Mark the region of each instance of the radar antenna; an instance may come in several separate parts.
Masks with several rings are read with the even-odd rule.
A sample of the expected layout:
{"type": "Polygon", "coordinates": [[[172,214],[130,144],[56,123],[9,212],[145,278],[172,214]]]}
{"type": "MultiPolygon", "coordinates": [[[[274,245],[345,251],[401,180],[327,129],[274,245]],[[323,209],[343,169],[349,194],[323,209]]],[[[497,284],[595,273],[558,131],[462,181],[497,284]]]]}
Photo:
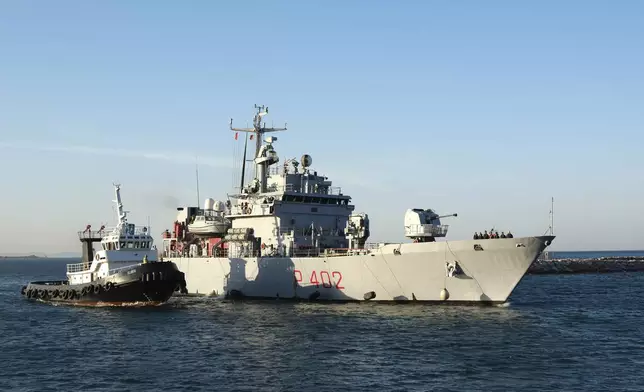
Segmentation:
{"type": "Polygon", "coordinates": [[[283,131],[287,130],[285,122],[285,128],[266,128],[266,124],[265,121],[262,125],[262,117],[268,114],[268,108],[263,105],[259,105],[255,104],[254,108],[258,110],[254,117],[253,122],[253,128],[234,128],[232,124],[234,119],[230,118],[230,128],[232,131],[239,132],[253,133],[256,139],[256,147],[255,158],[257,158],[261,147],[262,141],[262,137],[264,133],[269,132],[283,131]]]}

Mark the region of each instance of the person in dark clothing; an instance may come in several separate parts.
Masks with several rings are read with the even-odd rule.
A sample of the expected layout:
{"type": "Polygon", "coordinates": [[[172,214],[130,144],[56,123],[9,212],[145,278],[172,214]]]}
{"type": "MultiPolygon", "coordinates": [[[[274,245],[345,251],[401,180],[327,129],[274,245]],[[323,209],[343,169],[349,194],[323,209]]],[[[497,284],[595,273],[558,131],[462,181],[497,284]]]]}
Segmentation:
{"type": "Polygon", "coordinates": [[[504,232],[502,232],[500,238],[506,238],[506,236],[504,232]]]}
{"type": "Polygon", "coordinates": [[[490,236],[487,231],[486,229],[483,236],[484,236],[484,239],[489,239],[490,237],[490,236]]]}
{"type": "Polygon", "coordinates": [[[473,238],[475,240],[479,239],[479,234],[476,232],[475,231],[473,238]]]}
{"type": "Polygon", "coordinates": [[[513,236],[510,231],[508,231],[507,238],[513,238],[513,236]]]}

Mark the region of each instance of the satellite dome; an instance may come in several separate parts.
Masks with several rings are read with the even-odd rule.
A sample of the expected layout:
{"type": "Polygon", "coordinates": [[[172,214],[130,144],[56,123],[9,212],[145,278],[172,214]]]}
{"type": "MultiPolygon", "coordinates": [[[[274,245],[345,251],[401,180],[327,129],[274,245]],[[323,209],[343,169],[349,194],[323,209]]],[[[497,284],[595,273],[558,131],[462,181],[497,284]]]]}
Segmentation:
{"type": "Polygon", "coordinates": [[[210,198],[206,198],[204,204],[204,210],[212,210],[215,202],[214,199],[210,198]]]}
{"type": "Polygon", "coordinates": [[[222,212],[226,210],[225,209],[226,207],[224,202],[218,200],[213,203],[213,207],[212,209],[218,212],[222,212]]]}
{"type": "Polygon", "coordinates": [[[312,158],[310,155],[306,154],[304,154],[301,158],[301,163],[303,167],[310,167],[312,163],[312,158]]]}

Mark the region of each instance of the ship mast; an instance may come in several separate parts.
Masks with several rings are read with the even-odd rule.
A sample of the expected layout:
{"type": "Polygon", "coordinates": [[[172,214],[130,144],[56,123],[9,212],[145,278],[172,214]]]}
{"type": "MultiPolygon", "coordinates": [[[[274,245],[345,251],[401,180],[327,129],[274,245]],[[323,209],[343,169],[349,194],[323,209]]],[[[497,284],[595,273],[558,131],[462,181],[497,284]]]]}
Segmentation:
{"type": "Polygon", "coordinates": [[[115,189],[116,200],[113,201],[116,203],[117,208],[118,224],[120,226],[126,223],[127,219],[126,220],[127,213],[124,209],[121,199],[120,190],[120,184],[113,184],[113,185],[115,189]]]}
{"type": "MultiPolygon", "coordinates": [[[[262,106],[255,104],[254,106],[257,111],[253,120],[253,128],[234,128],[232,124],[234,119],[230,118],[230,128],[232,131],[239,132],[252,133],[256,140],[256,145],[255,158],[258,158],[262,143],[262,138],[264,133],[271,132],[282,131],[287,130],[286,123],[284,128],[266,128],[266,123],[262,123],[262,117],[268,114],[268,107],[262,106]]],[[[242,166],[242,173],[245,171],[246,156],[244,155],[242,166]]],[[[242,188],[244,179],[242,175],[242,188]]]]}
{"type": "Polygon", "coordinates": [[[246,161],[247,151],[248,141],[248,137],[245,137],[244,149],[243,153],[242,162],[241,174],[240,185],[240,192],[243,190],[245,178],[245,171],[246,161]]]}

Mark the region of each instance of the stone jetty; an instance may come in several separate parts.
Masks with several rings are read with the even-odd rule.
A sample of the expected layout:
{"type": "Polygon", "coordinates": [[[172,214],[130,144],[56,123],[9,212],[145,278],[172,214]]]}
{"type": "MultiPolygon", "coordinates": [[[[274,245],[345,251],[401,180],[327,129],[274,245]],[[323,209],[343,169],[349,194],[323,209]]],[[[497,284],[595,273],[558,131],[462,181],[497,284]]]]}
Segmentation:
{"type": "Polygon", "coordinates": [[[619,257],[607,257],[584,259],[577,258],[559,259],[539,259],[528,269],[528,274],[563,274],[586,273],[632,272],[635,271],[644,271],[644,256],[621,256],[619,257]]]}

